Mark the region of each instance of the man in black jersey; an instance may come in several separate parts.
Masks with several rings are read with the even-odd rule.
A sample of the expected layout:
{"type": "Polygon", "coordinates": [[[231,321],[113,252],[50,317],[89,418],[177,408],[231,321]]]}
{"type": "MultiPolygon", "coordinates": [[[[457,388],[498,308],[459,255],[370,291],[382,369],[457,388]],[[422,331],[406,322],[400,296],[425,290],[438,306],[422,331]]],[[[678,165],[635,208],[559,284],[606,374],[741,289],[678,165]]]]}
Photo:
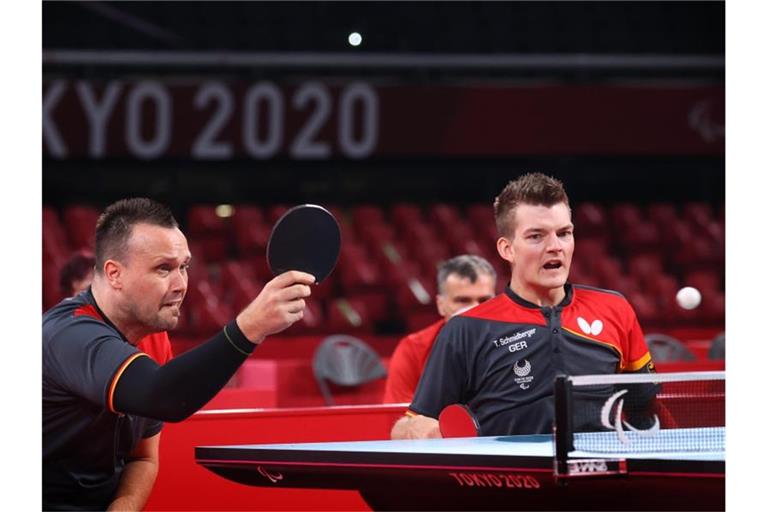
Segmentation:
{"type": "Polygon", "coordinates": [[[191,256],[186,239],[168,208],[147,198],[120,200],[105,209],[96,226],[95,273],[90,289],[62,302],[43,315],[43,509],[118,510],[140,510],[147,500],[157,474],[159,435],[163,421],[181,421],[202,407],[223,387],[245,359],[266,336],[283,330],[301,318],[314,276],[298,271],[286,272],[267,283],[259,295],[212,339],[160,366],[135,346],[146,335],[175,328],[187,287],[191,256]]]}
{"type": "MultiPolygon", "coordinates": [[[[442,329],[433,347],[407,415],[396,422],[391,433],[393,438],[440,437],[437,418],[444,407],[455,403],[466,404],[476,416],[482,435],[532,434],[551,433],[553,416],[552,383],[557,374],[577,375],[652,371],[653,367],[643,334],[632,307],[620,293],[568,283],[568,276],[575,245],[568,197],[559,181],[538,172],[524,175],[509,183],[494,201],[494,209],[498,233],[497,248],[499,255],[510,264],[510,282],[503,293],[452,318],[442,329]]],[[[644,390],[642,405],[648,404],[653,396],[653,389],[644,390]]]]}

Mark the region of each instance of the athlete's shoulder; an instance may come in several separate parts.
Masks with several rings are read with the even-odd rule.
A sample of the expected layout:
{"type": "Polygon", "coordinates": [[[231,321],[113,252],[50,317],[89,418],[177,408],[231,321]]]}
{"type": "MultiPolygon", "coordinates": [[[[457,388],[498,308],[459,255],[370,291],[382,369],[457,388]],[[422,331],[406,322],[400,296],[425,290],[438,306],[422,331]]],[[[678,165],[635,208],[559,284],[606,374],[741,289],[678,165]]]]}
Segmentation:
{"type": "Polygon", "coordinates": [[[116,331],[103,320],[96,308],[81,295],[65,299],[44,314],[42,324],[44,345],[57,339],[61,340],[73,336],[78,338],[104,335],[118,335],[116,331]]]}
{"type": "Polygon", "coordinates": [[[589,303],[605,307],[623,309],[632,308],[625,296],[618,291],[579,284],[573,284],[575,298],[574,303],[589,303]]]}
{"type": "Polygon", "coordinates": [[[506,295],[502,293],[492,298],[473,307],[464,310],[454,316],[454,318],[491,318],[508,309],[511,302],[506,295]]]}
{"type": "Polygon", "coordinates": [[[534,307],[527,307],[516,302],[505,293],[501,293],[495,297],[461,313],[461,314],[454,317],[462,320],[468,323],[473,323],[478,321],[487,322],[498,322],[506,324],[545,324],[540,308],[534,307]]]}
{"type": "Polygon", "coordinates": [[[445,319],[442,318],[437,321],[418,331],[409,334],[402,339],[401,343],[415,345],[427,343],[431,343],[437,336],[446,323],[445,319]]]}

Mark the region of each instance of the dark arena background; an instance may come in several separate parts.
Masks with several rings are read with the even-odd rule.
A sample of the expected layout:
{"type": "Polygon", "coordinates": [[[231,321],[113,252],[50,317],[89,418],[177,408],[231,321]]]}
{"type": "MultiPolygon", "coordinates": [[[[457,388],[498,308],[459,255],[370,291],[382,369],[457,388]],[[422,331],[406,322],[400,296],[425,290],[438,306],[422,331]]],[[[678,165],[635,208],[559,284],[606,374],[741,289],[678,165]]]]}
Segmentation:
{"type": "Polygon", "coordinates": [[[255,412],[197,414],[185,422],[164,427],[161,470],[147,510],[359,509],[367,506],[355,491],[247,487],[215,476],[194,462],[193,446],[209,444],[385,439],[404,407],[352,409],[382,402],[383,379],[349,387],[333,386],[335,407],[329,407],[313,374],[313,354],[322,341],[334,333],[354,336],[371,346],[385,365],[400,338],[437,320],[435,264],[462,252],[484,256],[497,268],[500,292],[510,273],[496,252],[492,202],[507,182],[526,172],[539,171],[562,179],[570,198],[577,241],[570,282],[618,290],[633,304],[660,372],[725,369],[725,2],[43,2],[43,311],[63,299],[58,273],[73,253],[92,248],[95,221],[104,206],[122,197],[148,196],[170,205],[189,240],[194,259],[181,324],[170,336],[175,355],[205,341],[250,301],[270,278],[264,251],[272,225],[289,206],[310,202],[330,208],[342,226],[342,255],[329,279],[314,289],[304,320],[260,346],[204,412],[241,409],[255,412]],[[685,285],[701,291],[701,305],[689,311],[678,306],[674,296],[685,285]]]}

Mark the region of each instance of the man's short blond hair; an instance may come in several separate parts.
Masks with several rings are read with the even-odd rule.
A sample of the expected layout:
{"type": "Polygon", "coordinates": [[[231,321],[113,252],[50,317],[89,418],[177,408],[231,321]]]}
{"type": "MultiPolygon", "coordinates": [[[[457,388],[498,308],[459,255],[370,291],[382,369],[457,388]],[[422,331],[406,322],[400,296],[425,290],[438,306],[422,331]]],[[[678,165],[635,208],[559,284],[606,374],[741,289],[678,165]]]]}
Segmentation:
{"type": "Polygon", "coordinates": [[[515,210],[519,204],[541,205],[549,207],[562,202],[569,207],[569,200],[561,181],[541,173],[527,173],[508,183],[494,201],[493,205],[497,230],[500,236],[510,237],[514,232],[515,210]]]}

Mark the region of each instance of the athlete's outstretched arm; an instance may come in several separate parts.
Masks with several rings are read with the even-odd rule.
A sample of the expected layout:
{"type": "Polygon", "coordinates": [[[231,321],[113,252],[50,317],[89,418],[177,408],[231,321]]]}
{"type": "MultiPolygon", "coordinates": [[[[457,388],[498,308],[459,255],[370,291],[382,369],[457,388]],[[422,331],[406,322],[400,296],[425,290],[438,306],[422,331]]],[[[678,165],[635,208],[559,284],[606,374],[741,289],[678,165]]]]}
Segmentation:
{"type": "Polygon", "coordinates": [[[237,369],[253,350],[267,335],[280,332],[304,316],[305,299],[310,295],[309,285],[314,283],[314,276],[301,272],[286,272],[267,283],[257,298],[220,332],[205,343],[173,359],[161,367],[148,357],[137,357],[129,362],[121,375],[116,376],[107,399],[108,406],[112,411],[132,414],[170,422],[181,421],[195,412],[208,402],[228,381],[237,369]]]}

